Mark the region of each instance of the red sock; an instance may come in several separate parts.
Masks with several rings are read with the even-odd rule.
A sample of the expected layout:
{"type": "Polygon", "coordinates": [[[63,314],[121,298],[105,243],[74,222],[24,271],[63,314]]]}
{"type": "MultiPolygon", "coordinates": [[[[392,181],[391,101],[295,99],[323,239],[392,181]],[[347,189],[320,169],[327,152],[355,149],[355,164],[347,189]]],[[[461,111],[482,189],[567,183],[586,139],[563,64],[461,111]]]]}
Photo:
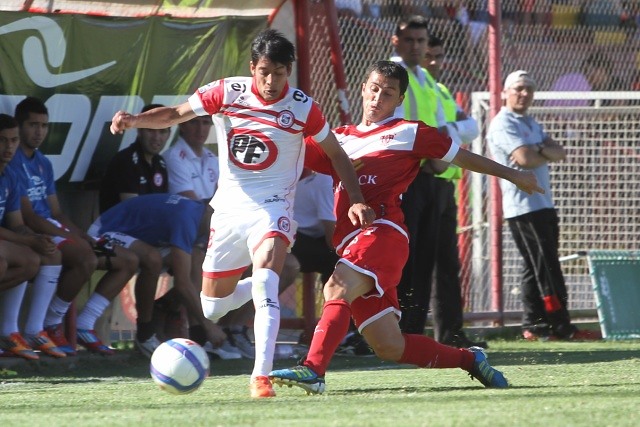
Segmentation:
{"type": "Polygon", "coordinates": [[[426,336],[414,334],[403,334],[405,341],[405,349],[399,362],[416,365],[422,368],[453,368],[458,367],[467,371],[471,370],[476,356],[470,351],[466,349],[460,349],[444,345],[426,336]]]}
{"type": "Polygon", "coordinates": [[[344,338],[348,330],[350,321],[351,311],[350,305],[345,300],[333,300],[325,303],[321,317],[315,329],[309,351],[304,364],[310,368],[320,376],[324,376],[331,359],[340,343],[344,338]]]}

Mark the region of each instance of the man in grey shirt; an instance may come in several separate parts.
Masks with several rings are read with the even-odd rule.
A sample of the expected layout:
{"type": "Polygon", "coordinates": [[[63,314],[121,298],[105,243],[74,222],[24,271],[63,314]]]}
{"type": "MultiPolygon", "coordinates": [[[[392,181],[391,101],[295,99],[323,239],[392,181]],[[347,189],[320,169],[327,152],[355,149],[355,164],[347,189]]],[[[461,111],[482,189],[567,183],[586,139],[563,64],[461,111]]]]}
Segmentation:
{"type": "Polygon", "coordinates": [[[491,122],[487,135],[490,151],[498,163],[518,169],[532,171],[545,192],[529,194],[519,190],[516,186],[505,180],[500,181],[504,217],[508,223],[516,245],[524,260],[522,280],[523,324],[523,337],[528,340],[552,340],[557,339],[580,340],[601,338],[598,334],[588,331],[579,331],[571,322],[567,307],[568,295],[558,256],[559,221],[551,194],[549,163],[561,161],[566,157],[565,149],[545,133],[539,123],[527,113],[534,97],[535,81],[526,71],[518,70],[510,74],[505,81],[503,94],[506,104],[491,122]]]}

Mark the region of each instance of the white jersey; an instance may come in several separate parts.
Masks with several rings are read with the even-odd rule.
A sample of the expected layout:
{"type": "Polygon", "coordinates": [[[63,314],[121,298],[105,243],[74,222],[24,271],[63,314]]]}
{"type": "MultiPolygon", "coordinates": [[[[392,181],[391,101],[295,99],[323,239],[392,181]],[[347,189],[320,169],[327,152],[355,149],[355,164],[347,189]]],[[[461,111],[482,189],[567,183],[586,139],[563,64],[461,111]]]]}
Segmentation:
{"type": "Polygon", "coordinates": [[[218,137],[220,175],[217,190],[210,204],[218,212],[232,212],[254,210],[273,203],[284,204],[288,210],[293,209],[295,188],[303,167],[305,147],[303,143],[304,137],[310,137],[319,142],[327,137],[330,130],[326,120],[313,100],[298,89],[285,87],[283,96],[276,101],[266,102],[260,97],[251,77],[234,77],[216,81],[200,88],[189,99],[190,106],[197,115],[213,115],[218,137]]]}
{"type": "Polygon", "coordinates": [[[325,232],[323,221],[331,221],[335,222],[334,205],[333,180],[331,176],[318,173],[313,173],[301,179],[297,185],[295,198],[294,219],[298,224],[298,231],[308,236],[316,238],[324,236],[325,232]]]}
{"type": "Polygon", "coordinates": [[[188,191],[193,191],[199,199],[209,201],[212,197],[215,191],[219,174],[218,157],[204,146],[202,157],[198,157],[184,139],[179,138],[174,145],[163,154],[168,169],[169,192],[176,194],[188,191]]]}

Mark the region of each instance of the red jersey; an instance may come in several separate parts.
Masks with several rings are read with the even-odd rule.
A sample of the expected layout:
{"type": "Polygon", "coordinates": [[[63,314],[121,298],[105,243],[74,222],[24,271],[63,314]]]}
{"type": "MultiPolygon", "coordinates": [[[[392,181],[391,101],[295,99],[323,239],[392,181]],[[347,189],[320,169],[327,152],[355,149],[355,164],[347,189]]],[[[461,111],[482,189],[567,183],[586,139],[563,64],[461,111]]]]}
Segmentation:
{"type": "MultiPolygon", "coordinates": [[[[366,202],[376,213],[376,222],[387,223],[406,235],[406,229],[401,208],[401,196],[407,189],[419,171],[421,160],[425,158],[440,159],[451,163],[460,148],[449,137],[440,133],[437,129],[420,122],[392,117],[384,121],[367,126],[363,125],[350,125],[337,128],[333,131],[345,152],[354,163],[361,190],[366,202]]],[[[305,161],[305,166],[322,173],[330,174],[334,177],[335,211],[337,220],[333,243],[339,249],[359,231],[348,218],[348,211],[351,204],[347,193],[332,167],[329,159],[319,145],[308,139],[305,161]]]]}

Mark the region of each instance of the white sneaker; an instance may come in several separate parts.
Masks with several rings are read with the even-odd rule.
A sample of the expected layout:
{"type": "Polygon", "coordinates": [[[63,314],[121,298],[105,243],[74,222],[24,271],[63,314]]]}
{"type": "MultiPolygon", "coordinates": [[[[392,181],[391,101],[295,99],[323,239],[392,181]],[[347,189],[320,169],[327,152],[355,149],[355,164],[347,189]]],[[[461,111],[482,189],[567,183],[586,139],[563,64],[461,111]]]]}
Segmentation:
{"type": "Polygon", "coordinates": [[[138,341],[137,336],[134,341],[136,348],[146,357],[150,358],[157,347],[161,345],[161,343],[158,339],[154,333],[150,338],[143,342],[138,341]]]}
{"type": "Polygon", "coordinates": [[[214,348],[210,342],[206,342],[203,347],[206,352],[214,355],[221,359],[225,360],[240,359],[242,358],[240,351],[235,347],[226,339],[220,347],[214,348]]]}
{"type": "Polygon", "coordinates": [[[255,358],[255,349],[254,345],[249,338],[247,333],[248,327],[244,327],[239,330],[226,330],[229,340],[238,350],[244,358],[253,359],[255,358]]]}

